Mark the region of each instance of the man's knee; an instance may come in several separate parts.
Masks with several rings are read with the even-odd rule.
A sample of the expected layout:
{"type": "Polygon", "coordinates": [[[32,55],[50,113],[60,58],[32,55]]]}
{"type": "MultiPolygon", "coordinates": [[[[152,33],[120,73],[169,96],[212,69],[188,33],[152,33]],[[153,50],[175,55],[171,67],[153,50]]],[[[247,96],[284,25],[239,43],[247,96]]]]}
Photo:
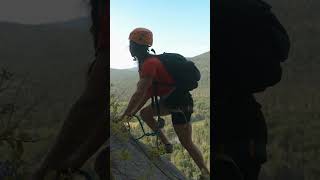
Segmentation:
{"type": "Polygon", "coordinates": [[[146,108],[143,108],[140,112],[140,115],[143,119],[146,115],[146,108]]]}

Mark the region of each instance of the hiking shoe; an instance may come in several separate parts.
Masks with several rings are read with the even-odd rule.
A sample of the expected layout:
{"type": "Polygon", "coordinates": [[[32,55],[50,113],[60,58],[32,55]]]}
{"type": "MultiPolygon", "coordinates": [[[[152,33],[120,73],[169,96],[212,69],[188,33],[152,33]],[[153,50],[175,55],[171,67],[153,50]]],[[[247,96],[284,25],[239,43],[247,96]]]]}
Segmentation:
{"type": "Polygon", "coordinates": [[[166,153],[172,153],[173,151],[173,145],[171,144],[165,144],[164,147],[165,145],[165,149],[166,153]]]}

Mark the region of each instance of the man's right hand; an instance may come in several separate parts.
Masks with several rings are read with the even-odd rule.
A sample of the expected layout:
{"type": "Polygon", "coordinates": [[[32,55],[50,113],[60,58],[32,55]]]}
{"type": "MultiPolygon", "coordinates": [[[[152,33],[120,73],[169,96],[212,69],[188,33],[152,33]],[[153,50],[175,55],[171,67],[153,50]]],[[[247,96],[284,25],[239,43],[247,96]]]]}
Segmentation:
{"type": "Polygon", "coordinates": [[[131,119],[133,117],[123,114],[125,115],[123,115],[120,117],[120,121],[127,121],[131,119]]]}

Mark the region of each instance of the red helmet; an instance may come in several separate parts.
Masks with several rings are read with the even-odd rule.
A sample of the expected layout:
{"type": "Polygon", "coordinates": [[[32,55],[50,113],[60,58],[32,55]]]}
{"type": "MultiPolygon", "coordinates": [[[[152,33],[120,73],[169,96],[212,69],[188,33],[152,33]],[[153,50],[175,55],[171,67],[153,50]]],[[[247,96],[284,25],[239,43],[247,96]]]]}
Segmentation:
{"type": "Polygon", "coordinates": [[[137,28],[135,29],[131,32],[129,36],[129,40],[130,40],[138,44],[143,45],[152,46],[153,42],[153,35],[151,31],[145,28],[137,28]]]}

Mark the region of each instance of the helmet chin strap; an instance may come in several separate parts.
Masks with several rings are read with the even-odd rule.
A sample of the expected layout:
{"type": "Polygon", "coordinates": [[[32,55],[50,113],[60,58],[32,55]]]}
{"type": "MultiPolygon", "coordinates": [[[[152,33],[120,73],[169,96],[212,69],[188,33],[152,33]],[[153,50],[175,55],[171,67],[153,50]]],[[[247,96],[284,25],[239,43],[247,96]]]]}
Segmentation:
{"type": "MultiPolygon", "coordinates": [[[[138,61],[139,58],[137,56],[133,56],[133,61],[138,61]]],[[[155,56],[156,54],[156,53],[154,49],[149,50],[152,51],[155,56]]],[[[148,50],[148,52],[149,52],[149,51],[148,50]]]]}

